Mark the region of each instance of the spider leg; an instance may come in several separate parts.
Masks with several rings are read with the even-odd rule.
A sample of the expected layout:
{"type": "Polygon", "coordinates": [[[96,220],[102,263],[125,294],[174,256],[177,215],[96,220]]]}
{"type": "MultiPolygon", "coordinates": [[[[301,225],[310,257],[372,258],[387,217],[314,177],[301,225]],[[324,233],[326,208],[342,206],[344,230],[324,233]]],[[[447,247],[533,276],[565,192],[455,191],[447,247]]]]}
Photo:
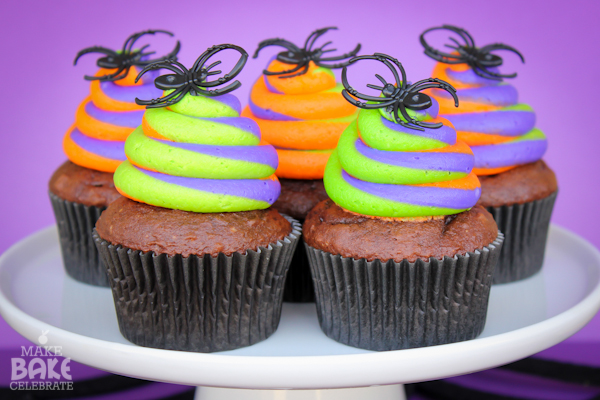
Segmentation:
{"type": "Polygon", "coordinates": [[[381,76],[379,74],[375,74],[375,77],[381,81],[384,86],[388,84],[386,80],[381,76]]]}
{"type": "Polygon", "coordinates": [[[222,95],[230,92],[234,90],[235,90],[241,86],[240,82],[236,80],[236,81],[227,86],[226,87],[213,90],[203,90],[201,93],[210,97],[213,97],[222,95]]]}
{"type": "Polygon", "coordinates": [[[348,58],[353,57],[359,52],[361,48],[361,44],[359,43],[353,50],[347,53],[337,56],[325,58],[320,58],[319,62],[320,61],[336,61],[348,58]]]}
{"type": "Polygon", "coordinates": [[[141,100],[137,98],[135,100],[136,104],[141,105],[145,105],[150,108],[160,107],[164,105],[158,105],[169,101],[175,97],[180,95],[183,92],[187,93],[190,88],[186,86],[181,86],[183,87],[178,88],[168,95],[160,98],[148,100],[141,100]]]}
{"type": "Polygon", "coordinates": [[[260,42],[252,58],[257,58],[260,51],[264,48],[270,46],[280,46],[294,53],[298,53],[302,50],[294,44],[290,42],[280,38],[276,38],[272,39],[265,40],[260,42]]]}
{"type": "Polygon", "coordinates": [[[216,70],[218,71],[212,71],[207,73],[207,76],[210,76],[219,74],[223,71],[220,70],[216,70]]]}
{"type": "Polygon", "coordinates": [[[370,84],[367,84],[366,86],[373,89],[381,91],[383,90],[383,87],[370,84]]]}
{"type": "Polygon", "coordinates": [[[433,88],[442,89],[450,93],[453,98],[455,102],[455,107],[458,107],[459,104],[459,100],[456,93],[456,89],[452,85],[445,81],[441,80],[437,78],[431,78],[422,80],[410,86],[409,93],[414,93],[419,92],[423,90],[433,88]]]}
{"type": "MultiPolygon", "coordinates": [[[[364,103],[354,98],[348,90],[355,90],[351,88],[342,90],[342,94],[345,99],[352,104],[357,107],[367,109],[375,109],[384,108],[392,104],[395,100],[382,103],[364,103]]],[[[378,98],[378,102],[383,100],[386,98],[378,98]]]]}
{"type": "Polygon", "coordinates": [[[218,80],[218,84],[223,84],[235,78],[242,70],[247,60],[248,55],[244,49],[238,46],[230,44],[220,44],[222,45],[217,45],[210,48],[197,59],[190,71],[197,73],[210,58],[210,57],[219,52],[227,49],[231,49],[240,53],[240,58],[230,72],[226,74],[218,80]]]}
{"type": "Polygon", "coordinates": [[[93,46],[95,47],[90,47],[82,50],[78,52],[74,61],[74,65],[76,65],[79,59],[84,55],[91,53],[99,53],[104,54],[108,56],[118,57],[118,53],[110,49],[98,46],[93,46]]]}
{"type": "Polygon", "coordinates": [[[84,79],[91,81],[97,80],[100,81],[114,81],[119,80],[125,77],[129,71],[129,67],[122,66],[116,70],[114,73],[101,76],[90,76],[86,75],[85,74],[84,79]],[[122,72],[125,71],[124,73],[122,72]]]}
{"type": "MultiPolygon", "coordinates": [[[[170,64],[169,61],[162,61],[164,62],[159,62],[148,65],[143,69],[139,73],[135,80],[136,84],[142,76],[147,72],[151,70],[163,69],[167,69],[174,72],[178,75],[185,75],[188,71],[183,66],[184,70],[183,71],[170,64]]],[[[174,63],[177,63],[173,60],[170,60],[174,63]]]]}
{"type": "Polygon", "coordinates": [[[217,61],[213,63],[204,69],[206,70],[207,71],[208,71],[217,65],[218,65],[222,63],[221,61],[217,61]]]}
{"type": "Polygon", "coordinates": [[[406,74],[404,69],[401,63],[396,59],[389,56],[385,54],[379,53],[374,53],[374,56],[376,56],[376,59],[384,63],[392,72],[394,76],[398,88],[404,89],[407,84],[406,74]],[[402,75],[402,79],[401,81],[396,70],[393,66],[389,61],[391,61],[397,66],[400,71],[402,75]]]}
{"type": "Polygon", "coordinates": [[[479,76],[488,79],[500,81],[502,80],[501,77],[497,77],[492,75],[490,75],[489,71],[486,71],[481,67],[477,65],[473,68],[472,67],[473,71],[479,76]]]}
{"type": "Polygon", "coordinates": [[[293,77],[302,75],[307,73],[309,68],[309,62],[308,62],[302,67],[304,68],[300,71],[294,74],[290,75],[283,75],[279,76],[279,79],[284,79],[291,78],[293,77]]]}
{"type": "Polygon", "coordinates": [[[335,27],[325,27],[327,28],[323,28],[313,31],[306,40],[304,46],[304,50],[309,51],[311,51],[314,44],[317,39],[328,31],[331,30],[336,30],[339,28],[335,27]]]}
{"type": "Polygon", "coordinates": [[[492,51],[499,50],[505,50],[510,51],[518,55],[522,62],[525,63],[524,56],[516,49],[510,46],[502,44],[503,43],[496,43],[494,44],[486,45],[480,49],[481,52],[488,53],[492,51]]]}
{"type": "Polygon", "coordinates": [[[163,33],[168,35],[172,37],[174,34],[168,31],[162,30],[145,30],[147,31],[143,31],[136,33],[132,34],[131,36],[127,38],[123,46],[123,53],[130,52],[131,52],[133,46],[138,39],[145,35],[160,33],[163,33]]]}
{"type": "Polygon", "coordinates": [[[419,125],[419,121],[414,118],[411,117],[407,112],[404,106],[401,102],[397,102],[395,106],[395,115],[399,120],[398,113],[398,109],[404,118],[405,118],[406,122],[402,123],[405,121],[400,121],[400,124],[408,128],[416,130],[424,131],[424,128],[419,125]]]}
{"type": "Polygon", "coordinates": [[[461,28],[455,26],[449,25],[443,25],[442,28],[453,32],[460,36],[464,41],[467,47],[475,47],[475,44],[473,39],[471,35],[465,30],[461,28]]]}
{"type": "Polygon", "coordinates": [[[309,64],[307,63],[305,64],[299,64],[295,67],[291,69],[283,71],[274,72],[266,70],[262,70],[264,74],[269,76],[278,75],[283,75],[295,72],[309,64]]]}

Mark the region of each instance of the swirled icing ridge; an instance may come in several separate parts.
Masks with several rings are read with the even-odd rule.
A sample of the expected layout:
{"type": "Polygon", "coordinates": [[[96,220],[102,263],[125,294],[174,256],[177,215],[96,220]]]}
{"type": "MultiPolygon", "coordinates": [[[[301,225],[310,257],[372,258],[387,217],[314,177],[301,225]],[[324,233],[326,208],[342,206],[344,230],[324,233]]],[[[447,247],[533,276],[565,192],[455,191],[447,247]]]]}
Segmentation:
{"type": "MultiPolygon", "coordinates": [[[[356,109],[344,100],[341,94],[341,86],[335,80],[333,73],[327,69],[318,67],[311,61],[308,73],[291,78],[263,75],[257,80],[252,89],[248,106],[241,114],[255,120],[259,125],[264,138],[276,147],[279,158],[279,167],[275,173],[281,177],[296,179],[321,179],[328,159],[345,127],[356,118],[356,109]]],[[[268,65],[268,71],[282,71],[290,68],[289,64],[281,63],[273,58],[268,65]]]]}
{"type": "Polygon", "coordinates": [[[407,128],[389,121],[379,110],[360,109],[357,121],[349,126],[340,137],[338,146],[327,164],[324,181],[328,195],[341,207],[360,214],[382,217],[424,217],[459,213],[475,205],[481,193],[480,183],[472,170],[474,166],[474,156],[469,147],[457,139],[456,132],[448,121],[437,117],[436,107],[432,107],[425,113],[420,113],[419,118],[425,121],[441,122],[445,125],[438,129],[426,128],[422,131],[407,128]]]}
{"type": "Polygon", "coordinates": [[[456,109],[450,106],[447,94],[439,90],[432,90],[431,94],[441,103],[441,116],[451,121],[458,133],[458,137],[472,147],[475,158],[475,172],[479,175],[490,175],[500,173],[521,165],[537,161],[542,158],[547,148],[547,137],[538,129],[534,128],[536,120],[535,115],[531,107],[525,104],[518,103],[518,94],[514,86],[479,76],[465,65],[450,65],[439,62],[434,69],[433,76],[443,79],[459,88],[456,93],[460,100],[460,107],[456,109]]]}
{"type": "Polygon", "coordinates": [[[137,201],[161,207],[198,212],[232,212],[268,208],[280,194],[280,185],[274,174],[278,164],[276,151],[273,146],[261,141],[261,135],[257,124],[250,119],[239,116],[240,103],[232,94],[213,98],[187,94],[182,101],[167,108],[154,108],[146,110],[142,123],[127,139],[125,149],[128,161],[121,164],[115,173],[115,186],[125,196],[137,201]]]}

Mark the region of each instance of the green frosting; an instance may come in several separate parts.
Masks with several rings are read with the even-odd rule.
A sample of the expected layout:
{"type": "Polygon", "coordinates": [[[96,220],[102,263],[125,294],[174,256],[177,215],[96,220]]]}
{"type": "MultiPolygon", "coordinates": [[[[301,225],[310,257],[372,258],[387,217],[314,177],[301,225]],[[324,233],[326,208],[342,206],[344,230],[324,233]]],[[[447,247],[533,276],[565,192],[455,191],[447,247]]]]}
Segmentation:
{"type": "Polygon", "coordinates": [[[359,114],[358,123],[358,127],[361,134],[361,137],[366,144],[371,147],[379,150],[392,151],[418,151],[445,147],[448,145],[441,141],[398,131],[387,128],[384,124],[381,119],[382,114],[376,109],[374,110],[362,109],[359,114]]]}
{"type": "MultiPolygon", "coordinates": [[[[353,123],[344,131],[339,140],[337,150],[343,169],[351,175],[361,180],[377,183],[394,184],[405,184],[409,185],[436,182],[459,179],[465,177],[467,173],[427,170],[408,168],[384,163],[368,158],[356,150],[355,143],[359,136],[357,124],[353,123]]],[[[360,118],[365,118],[363,113],[360,118]]],[[[365,112],[366,110],[362,110],[361,113],[365,112]]]]}
{"type": "Polygon", "coordinates": [[[142,128],[138,127],[128,138],[125,145],[125,151],[129,160],[135,164],[144,168],[175,176],[212,179],[259,179],[273,174],[275,170],[269,165],[231,159],[225,159],[179,148],[155,140],[144,135],[142,128]]]}
{"type": "Polygon", "coordinates": [[[208,213],[219,212],[231,212],[269,208],[269,204],[265,202],[247,198],[196,190],[154,179],[135,168],[129,161],[125,161],[116,170],[114,176],[115,185],[122,191],[132,198],[150,204],[161,207],[196,212],[208,213]]]}
{"type": "Polygon", "coordinates": [[[336,151],[334,151],[327,164],[324,176],[324,183],[326,191],[330,198],[337,204],[345,209],[361,213],[366,215],[386,217],[415,217],[456,214],[465,210],[427,206],[422,206],[394,201],[370,194],[357,189],[345,181],[342,176],[342,168],[336,151]]]}
{"type": "MultiPolygon", "coordinates": [[[[243,146],[249,146],[258,145],[260,139],[251,133],[230,125],[220,123],[209,120],[204,120],[180,114],[176,112],[172,112],[164,108],[147,109],[144,115],[144,117],[149,125],[163,136],[173,141],[178,142],[213,145],[229,145],[233,144],[243,146]]],[[[184,100],[190,97],[195,97],[200,104],[205,97],[194,96],[186,96],[184,100]]],[[[211,114],[203,118],[217,117],[221,115],[215,114],[211,114]]]]}
{"type": "MultiPolygon", "coordinates": [[[[218,117],[238,117],[239,115],[237,111],[224,103],[203,95],[197,96],[192,96],[188,94],[182,100],[175,104],[169,106],[169,109],[177,113],[195,117],[205,118],[218,117]]],[[[164,97],[173,92],[171,91],[165,91],[164,97]]]]}

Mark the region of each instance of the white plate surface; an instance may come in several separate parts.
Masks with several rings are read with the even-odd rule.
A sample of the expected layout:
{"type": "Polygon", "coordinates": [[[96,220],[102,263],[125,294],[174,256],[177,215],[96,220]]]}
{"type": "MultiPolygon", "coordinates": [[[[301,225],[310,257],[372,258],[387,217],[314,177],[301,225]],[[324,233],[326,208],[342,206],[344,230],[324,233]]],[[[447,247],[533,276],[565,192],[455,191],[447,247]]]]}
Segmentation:
{"type": "Polygon", "coordinates": [[[505,364],[538,352],[567,338],[587,323],[600,308],[600,252],[586,241],[563,228],[551,226],[545,263],[541,274],[520,282],[492,287],[487,323],[483,334],[477,339],[465,342],[417,349],[383,352],[371,352],[342,345],[326,337],[319,328],[314,304],[284,304],[281,323],[275,334],[264,342],[239,350],[208,354],[162,350],[140,347],[127,342],[119,333],[110,290],[82,284],[66,276],[63,270],[55,227],[46,228],[19,242],[0,257],[0,311],[9,324],[31,341],[37,342],[42,330],[49,330],[47,346],[61,346],[64,355],[97,368],[123,375],[153,380],[192,385],[263,389],[306,389],[356,387],[425,381],[473,372],[505,364]]]}

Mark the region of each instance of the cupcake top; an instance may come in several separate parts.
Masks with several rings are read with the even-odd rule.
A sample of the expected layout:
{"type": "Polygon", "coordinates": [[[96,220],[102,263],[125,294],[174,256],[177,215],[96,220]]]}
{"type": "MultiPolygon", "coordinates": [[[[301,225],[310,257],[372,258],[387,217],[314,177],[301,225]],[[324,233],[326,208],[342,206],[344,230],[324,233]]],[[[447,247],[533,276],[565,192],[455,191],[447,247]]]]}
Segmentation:
{"type": "Polygon", "coordinates": [[[518,93],[515,87],[502,81],[506,78],[514,78],[516,74],[501,74],[499,68],[503,62],[502,58],[491,52],[499,50],[506,50],[517,54],[524,63],[524,58],[517,50],[509,46],[498,43],[481,47],[476,47],[472,36],[463,29],[448,25],[428,29],[421,35],[420,40],[425,49],[425,54],[438,61],[432,75],[448,82],[458,89],[456,93],[460,100],[460,106],[457,110],[452,105],[452,99],[443,91],[434,89],[430,92],[440,103],[440,115],[452,122],[458,134],[458,138],[465,141],[472,148],[475,158],[474,172],[479,175],[491,175],[500,173],[541,159],[547,148],[547,139],[543,132],[535,127],[535,114],[530,106],[518,102],[518,93]],[[446,45],[455,51],[449,53],[440,51],[432,47],[425,39],[427,33],[439,30],[450,32],[452,44],[446,45]]]}
{"type": "Polygon", "coordinates": [[[106,172],[114,172],[119,164],[126,159],[124,149],[125,140],[134,129],[142,123],[143,107],[135,103],[136,97],[149,98],[160,96],[161,91],[153,86],[153,76],[147,76],[142,80],[136,82],[135,78],[144,66],[159,60],[175,57],[180,47],[179,41],[169,54],[153,61],[149,57],[152,53],[145,51],[149,45],[134,49],[137,40],[146,35],[162,33],[174,36],[169,31],[149,30],[131,35],[125,42],[122,49],[118,51],[96,46],[84,49],[77,54],[75,64],[84,54],[99,53],[106,55],[96,60],[100,70],[93,76],[85,76],[85,79],[90,81],[90,95],[83,100],[77,110],[75,121],[63,138],[63,149],[70,161],[83,167],[106,172]]]}
{"type": "Polygon", "coordinates": [[[356,55],[360,49],[360,43],[349,53],[337,56],[327,56],[336,49],[326,49],[330,41],[317,48],[314,43],[324,34],[336,27],[329,27],[313,31],[307,39],[303,48],[283,39],[269,39],[260,43],[254,55],[255,59],[262,48],[275,45],[287,49],[270,60],[262,76],[257,80],[252,89],[248,106],[242,114],[254,119],[260,126],[264,139],[276,147],[279,158],[279,166],[276,173],[279,177],[295,179],[321,179],[328,159],[336,145],[340,135],[345,128],[356,116],[356,109],[346,102],[341,95],[342,85],[336,82],[335,77],[330,69],[341,68],[348,63],[344,60],[356,55]]]}
{"type": "Polygon", "coordinates": [[[136,201],[167,208],[204,213],[246,211],[268,208],[277,198],[280,192],[280,185],[274,173],[278,163],[276,150],[272,146],[262,141],[259,126],[249,118],[240,117],[241,107],[239,100],[230,93],[241,85],[238,80],[221,88],[215,88],[229,82],[239,74],[247,59],[247,53],[240,47],[228,44],[211,47],[199,57],[190,70],[176,61],[167,61],[150,65],[140,72],[138,79],[148,71],[164,68],[175,73],[158,77],[155,81],[156,87],[164,91],[164,97],[150,100],[136,100],[137,104],[148,106],[141,125],[130,135],[125,144],[126,161],[115,171],[114,184],[122,195],[136,201]],[[227,48],[240,52],[240,58],[232,70],[220,78],[208,81],[208,77],[222,73],[213,69],[220,61],[209,64],[211,57],[227,48]]]}
{"type": "Polygon", "coordinates": [[[366,59],[379,61],[388,67],[394,76],[395,83],[388,83],[383,77],[376,75],[382,86],[367,85],[381,92],[379,96],[363,95],[349,85],[345,67],[342,74],[344,88],[343,95],[351,103],[361,109],[357,119],[342,134],[337,148],[328,162],[324,178],[325,187],[330,198],[341,207],[349,211],[370,216],[399,218],[427,217],[460,213],[474,206],[480,195],[480,184],[472,170],[474,162],[473,153],[465,143],[457,139],[456,131],[448,121],[438,116],[438,105],[436,101],[420,91],[435,88],[447,91],[458,107],[455,89],[444,81],[432,78],[409,84],[401,62],[387,55],[376,53],[372,56],[362,56],[351,59],[350,63],[366,59]]]}

